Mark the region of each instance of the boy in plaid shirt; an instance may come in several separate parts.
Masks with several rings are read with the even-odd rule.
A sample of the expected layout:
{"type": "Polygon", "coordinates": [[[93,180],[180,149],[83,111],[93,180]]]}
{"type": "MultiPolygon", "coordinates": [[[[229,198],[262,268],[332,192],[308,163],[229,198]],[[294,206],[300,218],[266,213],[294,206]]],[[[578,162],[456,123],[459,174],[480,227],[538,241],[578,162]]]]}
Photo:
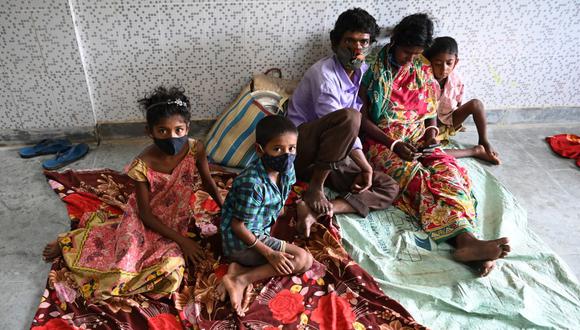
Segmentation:
{"type": "MultiPolygon", "coordinates": [[[[270,236],[270,229],[280,214],[295,179],[293,163],[296,155],[297,129],[290,120],[280,116],[269,116],[262,119],[256,126],[256,150],[259,158],[244,170],[234,181],[231,190],[227,196],[222,211],[221,234],[224,254],[232,261],[222,281],[237,315],[244,316],[246,307],[241,305],[244,292],[253,282],[277,275],[287,275],[305,272],[312,266],[312,256],[302,248],[270,236]]],[[[308,208],[302,201],[299,208],[308,208]]]]}

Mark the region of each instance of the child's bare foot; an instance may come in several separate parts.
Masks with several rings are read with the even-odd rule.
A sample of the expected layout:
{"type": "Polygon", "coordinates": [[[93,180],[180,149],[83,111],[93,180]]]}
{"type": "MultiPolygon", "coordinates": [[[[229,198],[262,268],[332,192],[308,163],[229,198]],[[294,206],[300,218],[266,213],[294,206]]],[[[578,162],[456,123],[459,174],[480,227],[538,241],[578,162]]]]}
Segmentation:
{"type": "Polygon", "coordinates": [[[310,186],[303,196],[303,199],[312,210],[317,214],[328,213],[332,210],[333,206],[331,202],[327,199],[323,192],[322,188],[312,188],[310,186]]]}
{"type": "Polygon", "coordinates": [[[216,299],[223,302],[224,300],[225,302],[226,295],[227,293],[224,285],[222,280],[217,286],[215,290],[214,297],[216,299]]]}
{"type": "Polygon", "coordinates": [[[56,240],[51,242],[46,245],[43,251],[43,257],[44,261],[49,262],[51,262],[57,258],[61,256],[61,251],[58,243],[56,240]]]}
{"type": "Polygon", "coordinates": [[[243,315],[240,316],[245,316],[245,314],[248,310],[251,302],[253,290],[253,284],[251,283],[246,286],[243,296],[243,301],[241,305],[242,313],[243,315]]]}
{"type": "Polygon", "coordinates": [[[472,237],[469,239],[462,241],[458,236],[457,243],[457,248],[453,254],[453,258],[457,261],[465,263],[473,261],[492,261],[506,256],[512,248],[509,245],[509,239],[505,237],[499,239],[487,241],[479,240],[472,237]]]}
{"type": "Polygon", "coordinates": [[[304,201],[297,202],[297,215],[298,219],[297,226],[297,231],[301,234],[308,238],[310,234],[310,229],[312,225],[316,222],[317,218],[315,214],[312,210],[304,201]]]}
{"type": "Polygon", "coordinates": [[[473,156],[474,157],[488,162],[492,164],[497,165],[501,164],[501,162],[498,156],[497,152],[496,152],[492,149],[487,149],[482,145],[477,145],[472,148],[473,156]]]}
{"type": "Polygon", "coordinates": [[[243,276],[239,276],[243,273],[243,267],[236,263],[231,263],[228,269],[228,273],[222,279],[224,286],[228,293],[232,307],[236,312],[240,316],[244,316],[244,312],[242,308],[242,302],[245,290],[248,285],[243,279],[243,276]]]}

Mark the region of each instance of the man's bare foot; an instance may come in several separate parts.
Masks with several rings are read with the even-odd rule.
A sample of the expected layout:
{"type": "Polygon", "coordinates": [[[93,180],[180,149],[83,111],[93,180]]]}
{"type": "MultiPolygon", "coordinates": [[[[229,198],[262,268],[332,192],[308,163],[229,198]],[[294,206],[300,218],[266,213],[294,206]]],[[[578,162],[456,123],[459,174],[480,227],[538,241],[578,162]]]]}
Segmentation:
{"type": "Polygon", "coordinates": [[[494,150],[493,150],[489,144],[484,144],[486,145],[478,145],[474,147],[473,146],[473,151],[474,157],[482,160],[486,161],[495,165],[499,165],[501,164],[501,160],[499,158],[498,153],[494,150]]]}
{"type": "Polygon", "coordinates": [[[303,199],[312,210],[317,214],[328,213],[332,211],[333,206],[331,202],[327,199],[322,188],[312,188],[310,186],[303,196],[303,199]]]}
{"type": "Polygon", "coordinates": [[[453,254],[453,258],[457,261],[465,263],[473,261],[492,261],[506,256],[511,249],[509,246],[509,239],[505,237],[499,239],[487,241],[479,240],[474,238],[460,242],[459,237],[457,240],[457,248],[453,254]]]}
{"type": "Polygon", "coordinates": [[[297,204],[297,229],[298,233],[303,235],[308,238],[310,234],[310,228],[317,220],[316,214],[312,210],[304,201],[299,201],[297,204]]]}
{"type": "Polygon", "coordinates": [[[243,273],[243,267],[236,263],[231,263],[228,268],[228,272],[222,279],[225,288],[228,293],[232,307],[236,312],[240,316],[244,316],[244,312],[242,308],[242,303],[243,297],[245,290],[248,285],[243,279],[243,276],[239,276],[243,273]]]}
{"type": "Polygon", "coordinates": [[[62,255],[61,252],[58,242],[56,240],[51,242],[46,245],[43,251],[43,257],[44,261],[49,262],[51,262],[62,255]]]}

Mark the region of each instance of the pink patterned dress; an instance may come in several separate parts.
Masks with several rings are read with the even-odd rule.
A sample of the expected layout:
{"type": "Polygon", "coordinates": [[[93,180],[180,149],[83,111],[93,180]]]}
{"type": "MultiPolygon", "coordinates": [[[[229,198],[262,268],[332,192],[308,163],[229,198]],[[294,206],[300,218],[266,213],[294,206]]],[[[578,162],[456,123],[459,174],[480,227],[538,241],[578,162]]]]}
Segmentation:
{"type": "MultiPolygon", "coordinates": [[[[66,264],[85,299],[92,301],[104,300],[110,297],[146,294],[153,298],[162,297],[177,290],[183,278],[185,262],[180,247],[174,242],[145,227],[139,216],[136,194],[132,192],[125,207],[123,216],[113,220],[103,212],[94,212],[86,219],[81,219],[82,228],[61,235],[58,240],[66,264]]],[[[194,236],[187,230],[196,217],[194,210],[199,210],[198,201],[208,200],[208,194],[201,190],[201,183],[196,166],[195,151],[196,142],[190,139],[190,151],[170,174],[155,171],[147,166],[141,159],[137,158],[127,167],[127,175],[137,182],[147,182],[150,188],[150,206],[154,215],[167,226],[184,236],[194,236]]],[[[215,234],[218,229],[210,223],[200,223],[199,226],[206,235],[215,234]]],[[[217,216],[219,210],[217,206],[212,208],[202,208],[207,212],[214,212],[213,216],[217,216]]]]}

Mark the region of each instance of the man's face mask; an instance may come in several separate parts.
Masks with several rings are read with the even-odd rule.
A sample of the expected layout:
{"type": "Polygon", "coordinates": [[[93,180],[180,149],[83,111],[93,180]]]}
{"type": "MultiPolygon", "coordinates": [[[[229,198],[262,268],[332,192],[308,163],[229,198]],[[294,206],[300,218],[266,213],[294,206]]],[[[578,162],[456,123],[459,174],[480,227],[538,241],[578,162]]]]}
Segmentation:
{"type": "Polygon", "coordinates": [[[364,62],[365,59],[369,52],[370,47],[365,47],[359,50],[355,51],[348,48],[338,46],[335,50],[335,53],[339,61],[344,67],[347,70],[356,70],[360,68],[364,62]]]}

